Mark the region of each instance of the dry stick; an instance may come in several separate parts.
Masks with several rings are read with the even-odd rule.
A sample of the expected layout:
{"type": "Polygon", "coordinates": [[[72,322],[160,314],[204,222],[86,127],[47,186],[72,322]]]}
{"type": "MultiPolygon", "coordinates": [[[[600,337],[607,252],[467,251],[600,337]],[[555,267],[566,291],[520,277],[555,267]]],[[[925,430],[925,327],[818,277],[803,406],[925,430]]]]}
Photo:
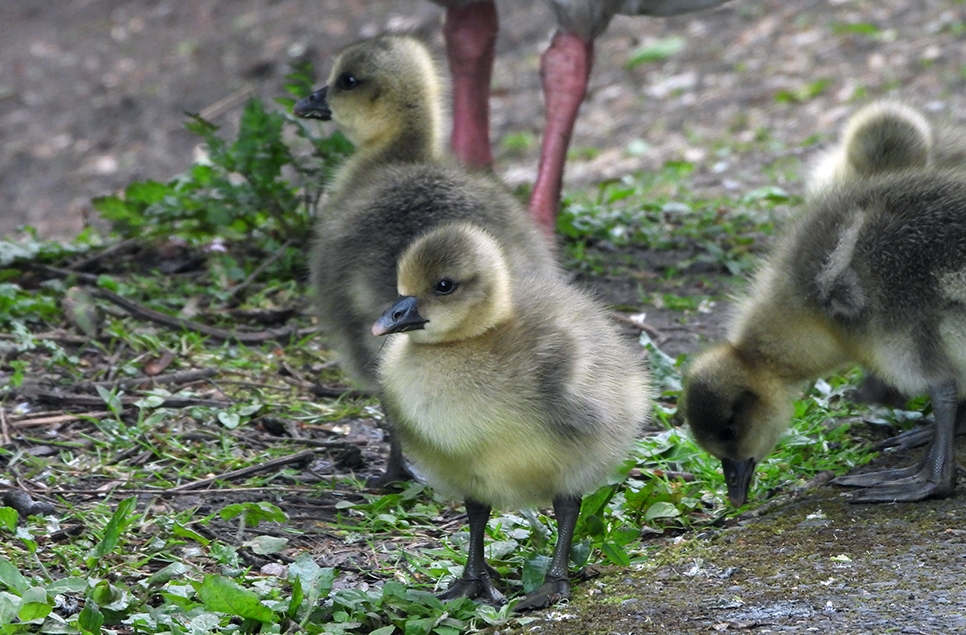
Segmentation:
{"type": "Polygon", "coordinates": [[[115,388],[126,389],[139,386],[146,383],[152,388],[159,385],[167,385],[171,384],[180,385],[210,378],[218,374],[218,369],[214,368],[205,369],[197,369],[172,373],[151,377],[147,376],[108,381],[94,382],[79,384],[74,387],[75,390],[87,392],[95,390],[95,387],[115,388]]]}
{"type": "MultiPolygon", "coordinates": [[[[31,396],[45,402],[63,405],[96,406],[103,406],[104,400],[99,396],[74,394],[46,391],[35,391],[31,396]]],[[[179,408],[200,406],[204,407],[220,407],[224,408],[230,406],[232,402],[218,400],[190,398],[169,397],[164,399],[158,407],[179,408]]],[[[122,405],[128,406],[139,400],[141,397],[121,397],[122,405]]]]}
{"type": "Polygon", "coordinates": [[[67,269],[75,272],[84,268],[108,256],[116,253],[125,249],[131,245],[138,242],[139,238],[130,238],[117,243],[102,250],[102,251],[81,259],[69,265],[67,269]]]}
{"type": "Polygon", "coordinates": [[[67,277],[72,276],[86,283],[96,284],[98,277],[97,275],[78,272],[73,270],[45,265],[41,264],[31,263],[30,266],[40,271],[60,277],[67,277]]]}
{"type": "Polygon", "coordinates": [[[27,419],[11,422],[11,426],[16,429],[38,427],[62,423],[66,423],[87,418],[99,418],[111,414],[107,411],[92,411],[92,412],[69,414],[65,414],[54,416],[40,417],[31,419],[27,419]]]}
{"type": "MultiPolygon", "coordinates": [[[[52,496],[62,494],[97,496],[103,496],[113,493],[168,496],[198,494],[198,492],[191,490],[136,489],[117,488],[112,490],[98,490],[66,489],[48,490],[44,492],[46,496],[52,496]]],[[[204,490],[208,492],[218,491],[227,492],[243,492],[276,491],[291,493],[316,493],[317,490],[309,488],[291,488],[275,486],[271,487],[233,487],[220,490],[204,490]]]]}
{"type": "Polygon", "coordinates": [[[194,489],[208,485],[218,480],[229,480],[235,478],[242,477],[268,470],[285,465],[302,461],[311,458],[316,454],[316,450],[306,450],[292,455],[271,460],[261,464],[229,472],[219,475],[187,483],[167,490],[167,492],[181,492],[194,489]]]}
{"type": "Polygon", "coordinates": [[[231,288],[229,292],[228,298],[231,299],[245,289],[266,269],[283,255],[288,247],[295,243],[295,239],[288,239],[282,246],[253,271],[245,280],[231,288]]]}
{"type": "Polygon", "coordinates": [[[201,118],[209,121],[218,117],[244,101],[249,96],[255,91],[254,86],[247,86],[227,96],[203,109],[199,114],[201,118]]]}
{"type": "Polygon", "coordinates": [[[153,310],[105,289],[99,288],[92,290],[94,294],[123,308],[132,314],[169,327],[197,332],[215,339],[225,341],[231,341],[244,344],[258,344],[273,340],[288,338],[294,335],[300,336],[314,332],[314,328],[300,330],[289,327],[249,333],[239,333],[209,326],[193,321],[175,317],[153,310]]]}
{"type": "Polygon", "coordinates": [[[0,405],[0,436],[2,436],[2,445],[6,446],[6,445],[10,444],[12,440],[9,433],[9,430],[4,408],[0,405]]]}
{"type": "Polygon", "coordinates": [[[635,320],[623,314],[616,311],[610,311],[610,317],[619,322],[633,327],[637,329],[648,333],[652,337],[656,338],[662,335],[660,331],[646,323],[635,320]]]}

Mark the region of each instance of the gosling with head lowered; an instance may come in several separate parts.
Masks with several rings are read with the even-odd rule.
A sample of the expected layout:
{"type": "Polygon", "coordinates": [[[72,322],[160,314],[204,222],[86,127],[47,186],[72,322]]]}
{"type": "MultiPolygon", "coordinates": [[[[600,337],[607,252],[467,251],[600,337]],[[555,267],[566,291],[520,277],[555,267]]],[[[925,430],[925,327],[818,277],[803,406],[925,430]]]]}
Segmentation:
{"type": "Polygon", "coordinates": [[[484,559],[484,535],[491,508],[517,508],[553,502],[559,533],[545,582],[516,605],[516,611],[542,607],[569,596],[568,558],[582,495],[605,483],[625,458],[650,409],[648,378],[640,356],[623,340],[603,310],[586,295],[556,277],[515,269],[506,250],[490,231],[473,223],[454,223],[441,226],[416,240],[400,258],[398,269],[399,298],[371,328],[374,335],[393,334],[386,343],[378,368],[385,404],[406,452],[440,492],[465,500],[470,531],[469,557],[462,576],[441,598],[472,597],[499,604],[504,600],[484,559]]]}
{"type": "Polygon", "coordinates": [[[851,500],[858,502],[914,501],[951,495],[955,486],[954,430],[966,409],[966,252],[966,178],[960,172],[909,169],[831,187],[815,197],[756,276],[750,294],[739,304],[726,341],[698,355],[686,372],[682,409],[697,442],[722,461],[730,499],[736,506],[745,503],[755,466],[771,451],[790,423],[793,400],[804,382],[848,363],[859,363],[906,394],[930,394],[936,421],[936,433],[918,466],[851,477],[839,482],[865,488],[851,500]]]}
{"type": "MultiPolygon", "coordinates": [[[[411,36],[385,35],[352,44],[336,55],[327,86],[295,104],[297,116],[335,121],[356,147],[356,152],[337,173],[317,224],[315,243],[310,259],[311,279],[320,326],[329,337],[344,369],[367,389],[378,392],[374,363],[380,342],[369,335],[371,322],[396,298],[396,260],[414,237],[442,222],[466,219],[482,225],[501,242],[511,267],[557,271],[550,245],[528,218],[524,209],[497,181],[485,174],[470,174],[444,157],[440,149],[443,120],[443,90],[436,65],[425,45],[411,36]]],[[[387,471],[369,485],[379,485],[408,476],[398,444],[392,441],[387,471]]]]}

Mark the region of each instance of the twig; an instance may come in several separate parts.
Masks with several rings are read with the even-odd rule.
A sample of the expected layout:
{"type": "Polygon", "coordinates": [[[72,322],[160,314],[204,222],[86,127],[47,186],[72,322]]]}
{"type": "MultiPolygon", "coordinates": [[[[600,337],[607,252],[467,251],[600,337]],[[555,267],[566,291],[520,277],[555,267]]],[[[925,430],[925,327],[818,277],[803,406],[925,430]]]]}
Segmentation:
{"type": "Polygon", "coordinates": [[[254,86],[247,86],[227,96],[203,109],[199,114],[201,118],[209,121],[218,117],[237,105],[243,101],[255,91],[254,86]]]}
{"type": "Polygon", "coordinates": [[[167,492],[178,492],[195,489],[208,485],[219,480],[228,480],[246,476],[278,467],[307,460],[315,455],[316,450],[304,450],[304,451],[291,455],[272,460],[256,465],[215,476],[191,482],[172,488],[167,492]]]}
{"type": "Polygon", "coordinates": [[[786,495],[778,496],[766,502],[757,508],[741,514],[737,519],[741,520],[760,517],[770,512],[774,509],[789,502],[797,498],[809,490],[826,485],[836,476],[832,471],[824,471],[817,474],[809,480],[799,487],[793,488],[786,495]]]}
{"type": "Polygon", "coordinates": [[[16,429],[27,428],[40,427],[62,423],[66,423],[79,420],[86,418],[100,418],[108,415],[109,411],[94,411],[82,413],[66,414],[53,416],[39,417],[31,419],[27,419],[11,422],[12,427],[16,429]]]}
{"type": "Polygon", "coordinates": [[[97,387],[127,389],[147,384],[151,388],[161,385],[181,385],[212,377],[218,374],[218,369],[214,368],[196,369],[151,377],[147,376],[108,381],[90,382],[76,385],[72,389],[84,392],[93,392],[97,387]]]}
{"type": "Polygon", "coordinates": [[[314,384],[308,389],[313,396],[319,397],[336,398],[342,397],[353,398],[359,397],[366,398],[376,396],[368,391],[343,387],[343,388],[332,387],[320,384],[314,384]]]}
{"type": "Polygon", "coordinates": [[[76,272],[108,256],[124,250],[133,244],[137,243],[139,239],[135,238],[130,238],[117,243],[106,248],[97,253],[81,259],[69,265],[66,270],[76,272]]]}
{"type": "MultiPolygon", "coordinates": [[[[104,406],[104,400],[98,396],[46,391],[37,391],[31,395],[39,400],[49,403],[61,405],[96,406],[104,406]]],[[[159,407],[178,408],[201,406],[199,407],[220,407],[224,408],[230,406],[233,402],[207,399],[170,397],[163,400],[159,407]]],[[[121,397],[121,403],[125,406],[132,405],[141,398],[134,396],[121,397]]]]}
{"type": "MultiPolygon", "coordinates": [[[[118,488],[113,490],[67,489],[47,490],[44,495],[51,496],[62,494],[97,496],[103,496],[109,493],[118,493],[144,495],[173,496],[199,494],[194,490],[154,489],[132,489],[118,488]]],[[[310,488],[292,488],[275,486],[269,487],[234,487],[215,490],[204,490],[208,492],[245,492],[276,491],[290,493],[316,493],[317,490],[310,488]]]]}
{"type": "Polygon", "coordinates": [[[301,330],[290,327],[286,327],[256,332],[242,333],[212,327],[193,321],[168,315],[146,307],[138,303],[105,289],[99,288],[92,290],[94,294],[111,302],[125,309],[133,315],[173,328],[197,332],[215,339],[223,341],[230,341],[245,344],[259,344],[268,341],[284,339],[314,332],[314,328],[301,330]]]}
{"type": "Polygon", "coordinates": [[[98,279],[97,275],[79,272],[68,269],[50,266],[37,263],[31,263],[30,266],[37,270],[60,277],[74,277],[86,283],[95,284],[98,279]]]}
{"type": "Polygon", "coordinates": [[[5,414],[5,410],[1,404],[0,407],[0,440],[2,440],[2,445],[6,446],[12,442],[9,432],[8,423],[5,414]]]}
{"type": "Polygon", "coordinates": [[[315,439],[286,437],[278,436],[267,434],[247,434],[238,438],[242,440],[254,440],[273,443],[284,442],[309,446],[311,447],[335,449],[356,446],[364,446],[368,445],[367,439],[351,440],[337,440],[327,441],[315,439]]]}
{"type": "Polygon", "coordinates": [[[251,284],[259,275],[273,263],[283,256],[288,247],[295,243],[295,239],[289,239],[283,243],[279,249],[270,256],[249,275],[246,279],[229,290],[228,299],[232,299],[251,284]]]}
{"type": "Polygon", "coordinates": [[[649,325],[644,322],[635,320],[617,311],[610,311],[610,317],[614,320],[637,329],[648,333],[652,337],[657,338],[662,336],[661,332],[654,327],[649,325]]]}

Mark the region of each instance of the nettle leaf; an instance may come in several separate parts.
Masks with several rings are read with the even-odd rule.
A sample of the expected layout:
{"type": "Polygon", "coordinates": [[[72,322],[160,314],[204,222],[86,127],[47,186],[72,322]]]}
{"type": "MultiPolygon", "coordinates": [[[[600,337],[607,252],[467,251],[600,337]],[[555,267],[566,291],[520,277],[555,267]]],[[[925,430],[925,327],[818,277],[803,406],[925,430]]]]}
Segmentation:
{"type": "Polygon", "coordinates": [[[219,515],[223,520],[230,520],[239,516],[243,515],[245,526],[252,528],[265,521],[282,523],[288,520],[287,515],[278,507],[271,503],[264,501],[258,502],[248,502],[228,505],[220,510],[219,515]]]}
{"type": "Polygon", "coordinates": [[[229,579],[222,576],[206,575],[200,589],[200,598],[207,609],[248,619],[252,619],[265,623],[272,623],[277,621],[276,615],[259,601],[258,596],[253,592],[246,589],[229,579]]]}
{"type": "Polygon", "coordinates": [[[101,627],[104,622],[104,617],[97,607],[95,603],[91,602],[87,602],[82,611],[78,614],[77,625],[79,628],[88,633],[97,634],[101,633],[101,627]]]}
{"type": "Polygon", "coordinates": [[[681,513],[679,509],[672,503],[665,501],[659,501],[650,506],[644,516],[644,520],[648,521],[661,518],[671,518],[679,516],[681,513]]]}
{"type": "MultiPolygon", "coordinates": [[[[132,521],[131,514],[136,507],[137,497],[130,497],[120,503],[105,528],[101,540],[92,550],[88,559],[88,566],[94,566],[94,562],[112,552],[116,547],[122,534],[132,521]]],[[[103,606],[105,604],[98,602],[103,606]]]]}
{"type": "Polygon", "coordinates": [[[21,597],[22,604],[18,613],[18,618],[23,622],[30,622],[41,623],[46,616],[54,609],[48,599],[47,593],[45,589],[41,587],[31,587],[25,591],[21,597]]]}
{"type": "Polygon", "coordinates": [[[28,581],[10,561],[0,556],[0,582],[18,595],[22,595],[30,586],[28,581]]]}
{"type": "Polygon", "coordinates": [[[277,553],[283,550],[288,545],[288,539],[280,537],[261,535],[253,538],[244,542],[243,545],[252,549],[253,552],[260,555],[267,555],[277,553]]]}
{"type": "Polygon", "coordinates": [[[18,512],[14,509],[10,507],[0,507],[0,526],[5,528],[12,532],[16,530],[19,516],[18,512]]]}

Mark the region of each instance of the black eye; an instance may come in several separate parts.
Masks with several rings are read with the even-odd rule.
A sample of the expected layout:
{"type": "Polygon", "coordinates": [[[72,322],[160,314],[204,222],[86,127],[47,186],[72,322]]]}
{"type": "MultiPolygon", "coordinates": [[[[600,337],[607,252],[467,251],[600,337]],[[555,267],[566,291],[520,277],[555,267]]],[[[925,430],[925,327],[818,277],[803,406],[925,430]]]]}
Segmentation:
{"type": "Polygon", "coordinates": [[[452,293],[457,287],[457,283],[454,282],[448,279],[442,279],[435,284],[434,291],[435,295],[447,295],[452,293]]]}
{"type": "Polygon", "coordinates": [[[734,440],[737,436],[736,430],[733,426],[729,425],[721,429],[718,436],[721,441],[730,441],[734,440]]]}
{"type": "Polygon", "coordinates": [[[343,90],[350,90],[354,88],[358,85],[358,81],[352,74],[348,73],[342,73],[338,78],[336,83],[339,88],[343,90]]]}

